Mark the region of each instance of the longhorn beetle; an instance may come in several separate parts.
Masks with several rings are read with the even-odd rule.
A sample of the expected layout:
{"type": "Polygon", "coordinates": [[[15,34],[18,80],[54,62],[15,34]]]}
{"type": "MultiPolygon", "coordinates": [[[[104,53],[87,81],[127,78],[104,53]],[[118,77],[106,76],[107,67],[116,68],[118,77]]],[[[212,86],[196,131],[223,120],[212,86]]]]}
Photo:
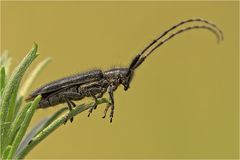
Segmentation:
{"type": "MultiPolygon", "coordinates": [[[[63,103],[67,103],[70,112],[75,105],[74,101],[80,100],[86,97],[91,97],[94,99],[94,103],[89,110],[89,117],[93,110],[97,108],[97,99],[102,97],[104,93],[108,92],[109,96],[110,96],[111,104],[107,106],[104,112],[103,118],[105,118],[108,110],[111,106],[110,119],[111,123],[114,113],[114,109],[115,105],[113,92],[117,89],[119,85],[123,85],[125,91],[127,91],[134,75],[135,70],[139,67],[150,54],[169,40],[175,36],[181,33],[189,30],[200,29],[205,29],[210,31],[216,35],[218,42],[223,39],[223,34],[221,30],[214,24],[208,21],[203,19],[198,18],[196,19],[191,19],[185,20],[173,26],[165,31],[151,43],[147,46],[137,55],[133,59],[128,67],[124,68],[114,68],[106,71],[98,70],[94,70],[86,73],[78,74],[68,77],[60,79],[44,85],[30,94],[26,99],[26,101],[33,100],[36,96],[40,95],[43,97],[39,103],[38,108],[45,108],[63,103]],[[175,30],[185,24],[189,24],[195,22],[201,23],[204,25],[193,25],[186,27],[184,27],[171,34],[169,32],[175,30]],[[170,35],[167,36],[168,32],[170,35]]],[[[70,119],[71,123],[73,120],[73,116],[70,119]]]]}

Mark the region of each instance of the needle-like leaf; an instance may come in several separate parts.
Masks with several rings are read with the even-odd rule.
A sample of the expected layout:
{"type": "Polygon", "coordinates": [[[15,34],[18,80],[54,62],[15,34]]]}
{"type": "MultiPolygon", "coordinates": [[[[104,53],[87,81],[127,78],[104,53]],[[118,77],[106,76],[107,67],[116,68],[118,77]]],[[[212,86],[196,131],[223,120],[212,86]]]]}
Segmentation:
{"type": "Polygon", "coordinates": [[[42,130],[45,128],[51,123],[65,111],[67,110],[66,106],[65,108],[63,108],[58,111],[51,116],[52,117],[47,117],[43,119],[32,128],[31,130],[25,137],[19,146],[17,150],[16,155],[20,153],[23,149],[27,147],[28,143],[32,140],[32,138],[36,135],[42,130]]]}
{"type": "Polygon", "coordinates": [[[39,103],[40,99],[41,101],[41,96],[37,96],[32,103],[30,107],[27,111],[23,121],[20,128],[19,129],[13,141],[11,150],[10,150],[7,158],[9,159],[13,159],[12,158],[18,147],[29,125],[36,108],[39,103]]]}
{"type": "Polygon", "coordinates": [[[47,65],[51,60],[51,58],[46,58],[46,59],[39,63],[31,73],[28,77],[27,79],[20,90],[20,95],[24,97],[24,95],[25,97],[27,93],[32,84],[35,80],[36,78],[39,74],[47,65]]]}
{"type": "Polygon", "coordinates": [[[0,94],[2,98],[2,93],[4,88],[5,88],[6,79],[5,72],[5,67],[3,66],[1,66],[0,71],[0,94]]]}
{"type": "MultiPolygon", "coordinates": [[[[26,56],[16,68],[13,73],[9,79],[7,84],[3,92],[0,111],[0,124],[1,124],[5,123],[7,119],[9,120],[8,116],[10,116],[15,115],[9,112],[9,111],[13,112],[15,109],[10,107],[15,107],[15,105],[10,106],[11,101],[10,101],[14,95],[13,93],[16,92],[22,78],[25,72],[34,59],[37,57],[37,44],[34,44],[33,48],[30,51],[26,56]]],[[[4,145],[4,140],[3,138],[5,137],[8,130],[8,127],[1,127],[1,147],[0,152],[4,148],[3,143],[4,145]]]]}
{"type": "MultiPolygon", "coordinates": [[[[94,103],[89,103],[91,104],[83,104],[76,107],[71,111],[56,119],[50,124],[47,127],[40,131],[37,135],[33,137],[29,144],[24,148],[23,148],[21,152],[17,154],[15,158],[18,159],[23,159],[27,154],[28,153],[39,143],[43,140],[50,134],[53,132],[59,127],[64,124],[65,124],[66,121],[84,111],[90,108],[93,104],[94,103]]],[[[97,101],[98,104],[107,103],[109,104],[110,103],[107,98],[103,98],[97,101]]]]}

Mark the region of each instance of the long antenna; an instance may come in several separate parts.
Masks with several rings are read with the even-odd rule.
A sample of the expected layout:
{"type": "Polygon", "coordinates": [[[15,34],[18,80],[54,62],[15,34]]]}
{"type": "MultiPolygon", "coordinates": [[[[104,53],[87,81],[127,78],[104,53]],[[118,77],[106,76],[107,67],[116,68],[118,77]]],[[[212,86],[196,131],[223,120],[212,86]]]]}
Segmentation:
{"type": "Polygon", "coordinates": [[[222,35],[219,35],[217,31],[212,28],[208,26],[203,25],[201,26],[192,26],[184,28],[170,35],[170,36],[163,40],[157,45],[148,52],[144,57],[145,57],[149,56],[152,52],[165,43],[172,38],[181,33],[189,30],[196,29],[206,29],[212,32],[217,38],[217,40],[218,44],[221,39],[222,41],[222,35]]]}
{"type": "MultiPolygon", "coordinates": [[[[195,26],[191,26],[183,28],[174,33],[173,33],[169,36],[163,40],[161,41],[146,54],[142,56],[139,54],[134,58],[130,66],[130,69],[134,70],[135,69],[142,64],[143,61],[154,51],[159,47],[177,35],[181,33],[189,30],[198,29],[205,29],[210,31],[216,35],[218,42],[223,39],[223,35],[221,33],[223,32],[220,32],[220,34],[214,29],[212,27],[204,25],[201,26],[197,25],[193,25],[195,26]]],[[[150,48],[149,46],[148,48],[150,48]]]]}
{"type": "Polygon", "coordinates": [[[215,24],[204,19],[198,18],[194,18],[196,19],[190,19],[182,21],[175,25],[170,28],[164,32],[157,38],[151,43],[146,47],[143,50],[140,54],[141,55],[142,55],[152,46],[159,40],[163,37],[168,33],[178,27],[184,24],[191,22],[202,22],[211,26],[214,28],[220,33],[222,41],[224,39],[223,34],[223,33],[215,24]]]}

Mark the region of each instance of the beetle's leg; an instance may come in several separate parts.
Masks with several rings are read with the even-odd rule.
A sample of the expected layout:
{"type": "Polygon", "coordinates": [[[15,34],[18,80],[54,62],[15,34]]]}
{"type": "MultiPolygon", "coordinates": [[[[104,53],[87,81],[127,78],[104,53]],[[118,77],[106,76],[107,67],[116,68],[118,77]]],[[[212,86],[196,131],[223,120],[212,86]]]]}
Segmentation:
{"type": "MultiPolygon", "coordinates": [[[[102,98],[105,91],[104,90],[103,88],[102,92],[95,96],[98,98],[102,98]]],[[[96,105],[94,109],[97,109],[97,105],[96,105]]]]}
{"type": "MultiPolygon", "coordinates": [[[[69,113],[72,109],[72,105],[69,99],[64,97],[67,103],[69,108],[69,113]]],[[[73,117],[71,117],[70,120],[71,124],[73,121],[73,117]]],[[[67,120],[66,120],[64,124],[66,124],[67,120]]],[[[68,117],[67,118],[68,120],[68,117]]]]}
{"type": "Polygon", "coordinates": [[[101,98],[105,92],[107,90],[105,88],[99,87],[94,87],[96,88],[92,88],[89,92],[88,90],[88,96],[93,97],[95,101],[94,102],[94,103],[90,109],[89,108],[89,112],[88,117],[89,117],[93,110],[94,109],[98,108],[97,107],[97,98],[101,98]]]}
{"type": "Polygon", "coordinates": [[[108,110],[110,107],[111,105],[112,104],[108,103],[104,111],[103,117],[101,118],[105,118],[108,110]]]}
{"type": "Polygon", "coordinates": [[[90,94],[94,99],[94,103],[89,110],[88,117],[89,117],[93,110],[93,109],[97,107],[97,97],[94,95],[90,93],[90,94]]]}
{"type": "MultiPolygon", "coordinates": [[[[72,101],[69,99],[78,99],[82,97],[82,95],[78,93],[74,92],[65,92],[61,93],[61,94],[67,103],[69,108],[69,111],[71,111],[74,106],[75,108],[76,104],[72,101]]],[[[70,120],[70,122],[73,122],[73,117],[71,117],[70,120]]],[[[66,120],[65,124],[67,122],[66,120]]]]}
{"type": "Polygon", "coordinates": [[[76,107],[76,104],[72,101],[69,102],[72,104],[73,108],[76,107]]]}
{"type": "Polygon", "coordinates": [[[111,123],[113,118],[114,112],[114,97],[113,92],[116,87],[111,85],[110,86],[108,91],[110,98],[111,102],[111,106],[110,119],[110,123],[111,123]]]}

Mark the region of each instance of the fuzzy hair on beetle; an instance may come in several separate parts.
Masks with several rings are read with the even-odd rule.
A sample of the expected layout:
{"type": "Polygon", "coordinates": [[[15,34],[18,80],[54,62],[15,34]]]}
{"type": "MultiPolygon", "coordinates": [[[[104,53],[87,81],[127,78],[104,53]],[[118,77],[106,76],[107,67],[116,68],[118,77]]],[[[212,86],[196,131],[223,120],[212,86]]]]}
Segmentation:
{"type": "MultiPolygon", "coordinates": [[[[114,68],[104,71],[98,69],[83,73],[63,78],[44,85],[39,88],[31,93],[26,99],[26,101],[33,100],[36,96],[40,95],[43,97],[39,103],[38,108],[46,108],[60,104],[66,103],[70,111],[77,105],[73,102],[81,100],[86,97],[90,97],[94,99],[94,103],[89,110],[89,117],[93,110],[97,108],[97,99],[102,97],[106,92],[109,94],[111,104],[107,105],[104,111],[103,118],[105,118],[109,108],[111,108],[110,117],[110,122],[112,122],[115,107],[114,98],[114,92],[118,87],[119,85],[123,85],[125,91],[128,90],[135,73],[136,69],[144,62],[146,58],[158,48],[164,44],[177,35],[190,30],[200,29],[204,29],[209,31],[213,33],[217,38],[217,42],[223,40],[223,33],[215,24],[208,21],[204,19],[196,18],[182,21],[178,23],[166,30],[155,39],[148,45],[138,54],[134,57],[128,67],[120,67],[114,68]],[[190,24],[195,23],[202,23],[201,25],[190,25],[190,24]],[[187,24],[191,26],[184,27],[182,25],[187,24]],[[179,27],[183,28],[178,29],[179,27]],[[172,33],[172,31],[176,31],[172,33]]],[[[70,117],[70,121],[73,122],[73,117],[70,117]]]]}

